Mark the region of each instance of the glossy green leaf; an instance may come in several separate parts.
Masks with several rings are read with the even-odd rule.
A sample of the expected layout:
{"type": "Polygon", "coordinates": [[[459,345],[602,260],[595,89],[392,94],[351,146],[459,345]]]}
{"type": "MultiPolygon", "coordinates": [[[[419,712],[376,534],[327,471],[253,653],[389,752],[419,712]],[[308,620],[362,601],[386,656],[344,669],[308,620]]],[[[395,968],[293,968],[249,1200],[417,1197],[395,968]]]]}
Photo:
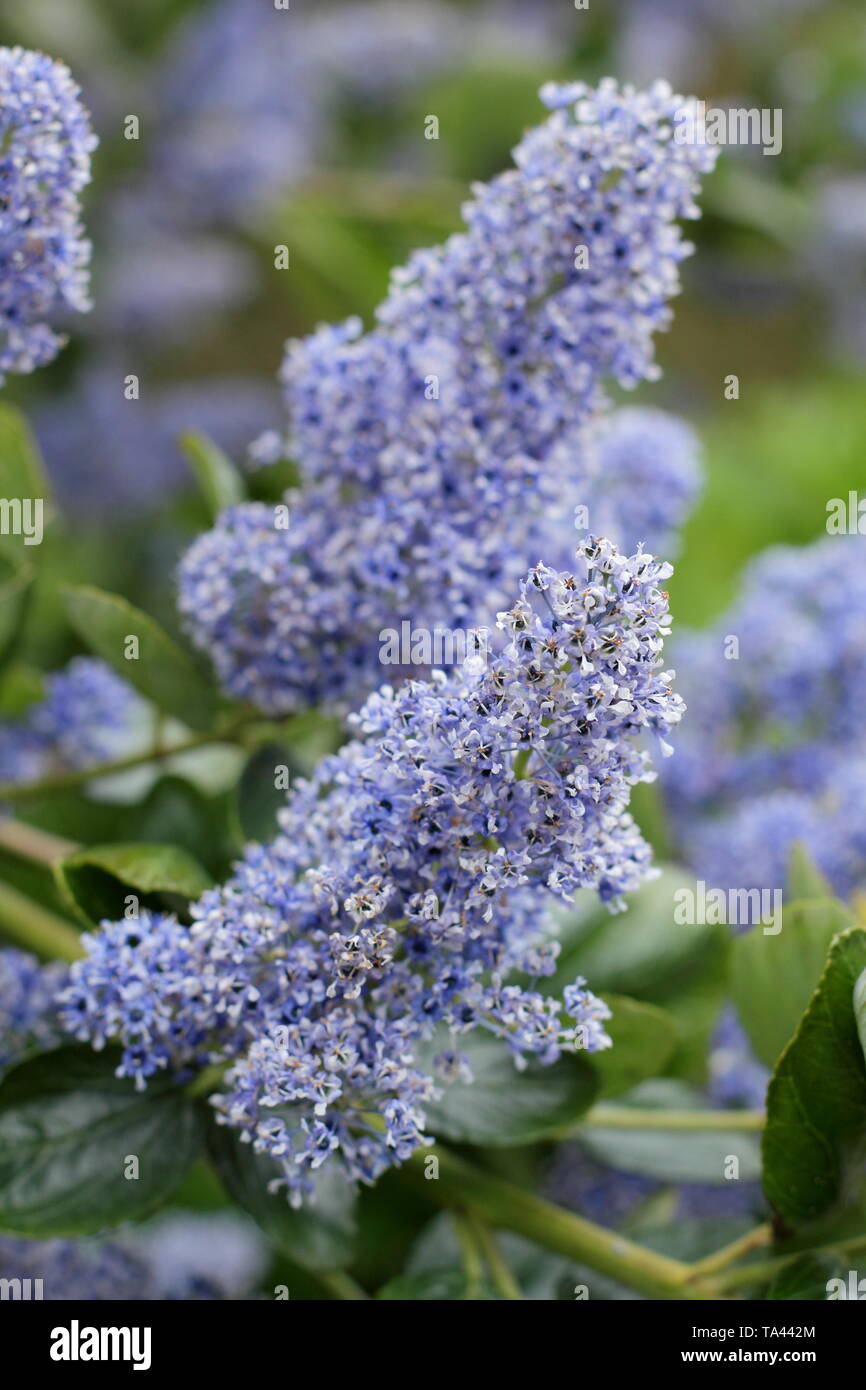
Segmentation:
{"type": "Polygon", "coordinates": [[[857,978],[853,993],[853,1004],[859,1039],[865,1056],[866,1056],[866,970],[857,978]]]}
{"type": "Polygon", "coordinates": [[[831,946],[825,969],[797,1031],[779,1059],[768,1090],[766,1127],[763,1142],[763,1181],[766,1197],[790,1229],[822,1216],[842,1200],[866,1156],[866,1068],[853,1001],[855,987],[866,967],[866,930],[855,928],[838,935],[831,946]]]}
{"type": "Polygon", "coordinates": [[[13,660],[6,665],[0,676],[0,719],[17,719],[25,715],[31,705],[43,699],[45,694],[45,678],[43,672],[23,661],[13,660]]]}
{"type": "Polygon", "coordinates": [[[684,925],[676,922],[677,893],[684,889],[694,891],[694,880],[675,869],[663,869],[659,877],[651,881],[629,899],[625,913],[612,915],[603,909],[584,916],[574,929],[568,921],[569,913],[562,914],[563,948],[550,989],[556,993],[582,973],[595,991],[608,991],[645,999],[649,991],[662,988],[683,969],[701,959],[719,930],[711,925],[684,925]]]}
{"type": "Polygon", "coordinates": [[[24,1062],[7,1074],[0,1088],[0,1230],[36,1237],[84,1235],[146,1216],[169,1198],[194,1159],[200,1144],[200,1124],[196,1110],[170,1078],[154,1077],[145,1091],[137,1091],[131,1081],[114,1077],[117,1056],[83,1047],[67,1047],[24,1062]],[[137,1161],[137,1176],[133,1176],[132,1160],[137,1161]]]}
{"type": "Polygon", "coordinates": [[[793,1261],[779,1272],[767,1290],[766,1297],[768,1301],[827,1301],[829,1282],[842,1272],[839,1258],[831,1255],[804,1255],[793,1261]]]}
{"type": "Polygon", "coordinates": [[[248,761],[238,784],[236,796],[236,813],[240,838],[243,842],[254,841],[265,843],[274,837],[278,828],[277,813],[286,804],[287,786],[276,786],[278,769],[287,768],[288,780],[292,778],[296,768],[295,760],[285,746],[278,743],[267,743],[254,751],[248,761]]]}
{"type": "Polygon", "coordinates": [[[174,642],[156,621],[118,596],[87,586],[67,588],[65,598],[70,621],[84,642],[122,677],[153,703],[195,729],[211,729],[217,710],[217,694],[201,674],[190,656],[174,642]],[[130,637],[138,638],[138,658],[128,660],[125,654],[130,637]]]}
{"type": "Polygon", "coordinates": [[[685,925],[676,921],[678,896],[684,889],[694,892],[695,882],[679,869],[663,868],[660,876],[629,897],[625,912],[614,917],[589,893],[578,894],[573,908],[557,913],[557,927],[562,949],[555,976],[541,985],[546,991],[557,995],[580,974],[585,977],[595,991],[608,991],[660,1006],[677,1028],[677,1046],[666,1070],[698,1085],[705,1080],[708,1045],[727,991],[726,981],[731,937],[727,926],[685,925]]]}
{"type": "Polygon", "coordinates": [[[656,1000],[676,1026],[678,1038],[676,1050],[667,1068],[668,1074],[695,1085],[704,1085],[708,1078],[708,1061],[718,1020],[729,994],[727,980],[731,941],[726,928],[721,928],[718,935],[710,942],[706,954],[701,960],[692,962],[690,969],[684,972],[678,983],[656,993],[660,996],[656,1000]]]}
{"type": "Polygon", "coordinates": [[[125,899],[131,889],[135,895],[165,894],[184,899],[196,899],[212,885],[212,880],[202,866],[185,850],[170,844],[121,843],[90,846],[66,857],[55,865],[55,875],[59,891],[67,904],[88,922],[117,919],[124,915],[125,899]]]}
{"type": "Polygon", "coordinates": [[[214,877],[224,878],[237,850],[230,837],[228,795],[207,796],[183,777],[169,775],[158,778],[139,807],[129,808],[129,833],[122,838],[151,842],[162,840],[185,850],[214,877]]]}
{"type": "Polygon", "coordinates": [[[0,661],[6,660],[15,645],[27,613],[35,574],[32,565],[25,559],[9,548],[0,553],[0,661]]]}

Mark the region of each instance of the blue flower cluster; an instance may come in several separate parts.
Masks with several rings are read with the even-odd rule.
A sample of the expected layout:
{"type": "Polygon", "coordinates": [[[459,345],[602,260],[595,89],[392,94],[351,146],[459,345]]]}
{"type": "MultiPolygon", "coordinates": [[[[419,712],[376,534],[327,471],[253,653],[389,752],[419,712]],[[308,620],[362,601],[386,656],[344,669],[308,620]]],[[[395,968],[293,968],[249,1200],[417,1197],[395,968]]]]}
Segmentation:
{"type": "Polygon", "coordinates": [[[801,841],[843,897],[866,883],[866,738],[863,721],[866,693],[866,550],[862,538],[832,536],[805,548],[779,547],[763,553],[746,570],[742,593],[729,612],[707,632],[679,639],[676,664],[692,714],[665,773],[667,796],[683,857],[705,881],[717,887],[782,888],[793,843],[801,841]]]}
{"type": "MultiPolygon", "coordinates": [[[[218,1104],[222,1119],[277,1162],[294,1201],[310,1190],[311,1171],[337,1152],[351,1178],[369,1182],[424,1142],[424,1103],[433,1093],[434,1080],[416,1064],[417,1049],[441,1027],[456,1035],[479,1026],[502,1038],[518,1060],[527,1052],[552,1063],[564,1048],[606,1046],[606,1008],[578,980],[559,1002],[506,980],[511,971],[537,978],[552,972],[558,944],[545,937],[550,893],[569,901],[578,888],[591,886],[612,909],[649,874],[650,853],[626,809],[633,783],[653,778],[647,736],[663,741],[684,711],[660,657],[670,618],[662,584],[672,569],[641,551],[627,559],[608,541],[591,538],[579,546],[572,573],[538,566],[525,578],[518,603],[498,617],[506,645],[490,661],[376,693],[354,719],[357,736],[292,790],[275,843],[251,846],[227,883],[200,899],[191,929],[164,915],[107,925],[84,939],[89,956],[74,965],[62,1000],[64,1022],[74,1035],[97,1046],[117,1037],[125,1047],[119,1072],[142,1084],[158,1069],[232,1059],[218,1104]]],[[[442,1081],[465,1071],[465,1060],[448,1045],[437,1061],[442,1081]]]]}
{"type": "Polygon", "coordinates": [[[84,769],[111,756],[125,737],[138,702],[134,692],[100,660],[80,656],[73,660],[65,669],[46,678],[44,696],[17,720],[0,723],[0,783],[25,784],[65,770],[84,769]]]}
{"type": "Polygon", "coordinates": [[[45,1049],[60,1038],[55,1002],[58,992],[66,982],[66,967],[58,963],[43,965],[31,954],[12,948],[0,949],[0,1071],[17,1062],[30,1048],[45,1049]]]}
{"type": "MultiPolygon", "coordinates": [[[[680,262],[690,251],[676,219],[694,217],[699,174],[713,165],[713,147],[676,143],[671,124],[686,103],[662,83],[641,94],[607,80],[594,90],[579,84],[546,87],[541,95],[554,112],[515,149],[515,168],[476,190],[463,211],[468,228],[437,249],[417,251],[396,274],[371,332],[354,319],[289,345],[282,374],[290,422],[287,450],[299,463],[306,487],[291,500],[291,520],[258,503],[233,509],[193,545],[179,568],[179,605],[194,643],[211,657],[225,690],[276,715],[321,702],[354,705],[381,681],[378,634],[405,621],[428,631],[488,623],[538,556],[564,556],[578,504],[598,509],[620,534],[638,525],[663,538],[679,522],[695,487],[689,435],[644,414],[627,418],[604,450],[594,434],[608,378],[627,388],[654,376],[653,334],[667,325],[680,262]],[[603,466],[622,469],[619,481],[597,477],[603,466]]],[[[625,535],[629,549],[645,536],[625,535]]]]}
{"type": "Polygon", "coordinates": [[[90,244],[84,237],[80,219],[80,194],[90,179],[90,154],[97,144],[78,90],[66,66],[41,54],[19,48],[0,48],[0,383],[8,372],[27,373],[51,360],[63,343],[47,320],[60,311],[87,311],[90,244]]]}

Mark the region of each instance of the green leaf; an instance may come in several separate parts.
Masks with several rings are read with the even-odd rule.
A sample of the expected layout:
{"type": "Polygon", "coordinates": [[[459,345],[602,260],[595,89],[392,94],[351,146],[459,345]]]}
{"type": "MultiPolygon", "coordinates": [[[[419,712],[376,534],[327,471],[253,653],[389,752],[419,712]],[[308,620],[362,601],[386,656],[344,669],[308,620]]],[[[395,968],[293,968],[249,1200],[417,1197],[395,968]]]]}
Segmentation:
{"type": "Polygon", "coordinates": [[[471,1085],[458,1080],[442,1087],[442,1099],[426,1104],[427,1128],[436,1136],[458,1142],[505,1147],[534,1141],[578,1119],[595,1100],[598,1083],[591,1066],[582,1056],[567,1055],[548,1067],[529,1059],[524,1070],[519,1072],[505,1042],[481,1030],[453,1039],[445,1032],[418,1051],[421,1070],[432,1066],[432,1059],[442,1050],[457,1049],[467,1057],[475,1080],[471,1085]]]}
{"type": "MultiPolygon", "coordinates": [[[[736,1130],[708,1131],[678,1128],[658,1129],[587,1124],[581,1127],[578,1137],[581,1145],[599,1162],[611,1168],[668,1182],[723,1184],[730,1180],[724,1175],[729,1157],[738,1158],[738,1179],[746,1182],[760,1176],[760,1155],[757,1135],[736,1130]]],[[[617,1104],[636,1108],[684,1111],[702,1108],[706,1103],[701,1093],[679,1081],[664,1079],[644,1083],[617,1104]]]]}
{"type": "Polygon", "coordinates": [[[172,1198],[172,1207],[196,1211],[212,1211],[223,1210],[232,1205],[231,1200],[214,1167],[208,1160],[205,1152],[201,1157],[197,1158],[183,1179],[172,1198]]]}
{"type": "Polygon", "coordinates": [[[206,796],[182,776],[168,775],[157,779],[144,801],[130,811],[130,833],[121,837],[149,842],[160,839],[184,849],[216,878],[224,878],[235,852],[229,830],[228,795],[206,796]]]}
{"type": "MultiPolygon", "coordinates": [[[[315,289],[317,282],[325,289],[328,302],[336,311],[353,303],[359,313],[373,308],[387,284],[390,265],[380,232],[364,229],[346,208],[345,192],[337,204],[327,207],[313,189],[303,193],[299,188],[292,194],[290,218],[291,232],[289,243],[292,270],[278,279],[295,299],[299,292],[307,296],[315,289]]],[[[285,244],[285,222],[282,209],[274,226],[274,244],[285,244]]]]}
{"type": "Polygon", "coordinates": [[[439,1269],[398,1276],[387,1283],[376,1295],[378,1300],[409,1301],[500,1301],[500,1297],[486,1280],[470,1281],[460,1269],[439,1269]]]}
{"type": "Polygon", "coordinates": [[[662,1007],[677,1027],[678,1045],[667,1070],[699,1085],[705,1080],[708,1044],[725,996],[730,933],[724,926],[682,925],[675,920],[678,892],[686,888],[694,892],[694,881],[678,869],[664,868],[659,876],[629,898],[625,913],[615,916],[600,907],[592,894],[579,894],[572,909],[557,916],[562,949],[555,976],[540,987],[556,995],[579,974],[584,976],[595,991],[609,991],[662,1007]]]}
{"type": "Polygon", "coordinates": [[[564,945],[550,991],[557,994],[579,974],[583,974],[595,991],[608,991],[646,999],[649,991],[662,989],[685,968],[702,957],[718,933],[718,928],[711,925],[680,925],[675,920],[678,889],[694,889],[694,880],[677,870],[663,869],[659,877],[647,884],[629,900],[626,912],[613,916],[605,911],[582,918],[576,931],[570,932],[567,918],[564,923],[564,945]]]}
{"type": "Polygon", "coordinates": [[[292,778],[296,769],[295,760],[283,744],[272,742],[261,746],[251,754],[237,786],[236,799],[236,814],[241,841],[265,843],[274,837],[278,828],[277,813],[286,804],[287,788],[276,788],[276,768],[287,767],[292,778]]]}
{"type": "Polygon", "coordinates": [[[669,1075],[677,1077],[695,1085],[703,1085],[707,1082],[709,1056],[717,1023],[728,994],[727,980],[731,941],[721,928],[721,934],[712,941],[702,961],[694,962],[691,970],[684,974],[680,985],[660,991],[658,1001],[677,1028],[678,1038],[677,1049],[667,1069],[669,1075]]]}
{"type": "Polygon", "coordinates": [[[22,628],[28,609],[34,577],[33,567],[28,561],[8,549],[0,553],[0,661],[5,661],[12,650],[22,628]]]}
{"type": "Polygon", "coordinates": [[[600,1097],[605,1098],[629,1091],[645,1080],[662,1074],[677,1044],[677,1030],[672,1020],[658,1007],[623,996],[602,995],[612,1012],[612,1018],[604,1025],[614,1044],[611,1048],[590,1056],[589,1060],[600,1081],[600,1097]]]}
{"type": "Polygon", "coordinates": [[[734,940],[732,948],[732,995],[740,1017],[758,1058],[771,1069],[794,1033],[813,993],[824,966],[832,937],[852,924],[852,916],[844,904],[828,899],[794,902],[783,906],[781,933],[766,936],[759,925],[734,940]]]}
{"type": "Polygon", "coordinates": [[[789,860],[785,896],[785,902],[794,902],[804,900],[833,898],[833,890],[828,880],[813,861],[805,845],[798,841],[793,845],[789,860]]]}
{"type": "Polygon", "coordinates": [[[194,1107],[168,1077],[152,1078],[145,1092],[136,1091],[132,1082],[113,1076],[117,1057],[84,1047],[68,1047],[39,1056],[12,1069],[0,1086],[0,1230],[35,1237],[84,1235],[147,1215],[168,1199],[195,1158],[200,1139],[199,1119],[194,1107]],[[138,1177],[126,1177],[133,1156],[138,1162],[138,1177]]]}
{"type": "Polygon", "coordinates": [[[420,127],[427,112],[437,112],[448,169],[459,179],[475,179],[480,169],[496,169],[507,166],[512,134],[537,123],[537,91],[542,64],[536,54],[525,50],[498,56],[488,49],[478,60],[467,53],[465,62],[416,86],[408,95],[420,127]]]}
{"type": "Polygon", "coordinates": [[[671,858],[670,836],[663,794],[660,781],[649,783],[639,783],[633,788],[629,803],[629,810],[642,834],[652,848],[657,862],[665,862],[671,858]]]}
{"type": "Polygon", "coordinates": [[[866,1068],[853,1005],[854,988],[866,967],[866,930],[854,928],[839,935],[832,944],[823,975],[796,1032],[780,1058],[770,1082],[767,1103],[768,1118],[763,1140],[764,1190],[770,1203],[790,1227],[818,1218],[843,1199],[866,1153],[866,1068]]]}
{"type": "Polygon", "coordinates": [[[213,884],[205,869],[188,853],[176,845],[133,843],[90,846],[77,851],[58,862],[53,868],[61,897],[75,913],[89,923],[120,919],[124,914],[125,900],[131,887],[137,895],[167,894],[185,899],[197,899],[213,884]]]}
{"type": "Polygon", "coordinates": [[[0,716],[4,719],[17,719],[26,713],[29,707],[44,698],[45,690],[44,673],[24,662],[16,660],[9,663],[0,674],[0,716]]]}
{"type": "Polygon", "coordinates": [[[839,1259],[834,1256],[804,1255],[783,1268],[775,1278],[766,1293],[766,1299],[770,1301],[792,1300],[799,1301],[827,1301],[828,1281],[837,1276],[841,1268],[839,1259]]]}
{"type": "Polygon", "coordinates": [[[243,501],[246,496],[243,479],[229,457],[206,435],[197,431],[190,431],[181,436],[180,443],[184,453],[191,465],[208,508],[211,519],[215,520],[222,511],[243,501]]]}
{"type": "Polygon", "coordinates": [[[355,1216],[356,1194],[336,1162],[327,1163],[313,1174],[315,1193],[313,1200],[298,1209],[291,1208],[285,1189],[270,1193],[267,1186],[281,1175],[277,1166],[267,1155],[256,1154],[250,1145],[242,1143],[236,1131],[211,1121],[208,1130],[208,1146],[218,1173],[230,1194],[257,1222],[276,1246],[295,1263],[308,1270],[335,1270],[351,1264],[355,1250],[356,1224],[355,1216]]]}
{"type": "Polygon", "coordinates": [[[8,499],[45,498],[48,493],[46,475],[35,439],[23,414],[13,406],[3,403],[0,406],[0,496],[8,499]]]}
{"type": "Polygon", "coordinates": [[[200,674],[191,657],[170,638],[156,621],[118,596],[86,585],[66,589],[64,595],[70,621],[83,640],[124,679],[160,708],[169,712],[194,729],[211,729],[217,710],[217,694],[200,674]],[[126,640],[131,636],[138,637],[138,659],[125,659],[126,640]]]}
{"type": "Polygon", "coordinates": [[[217,879],[225,878],[238,846],[229,833],[229,795],[206,796],[182,776],[170,775],[159,777],[138,804],[118,803],[93,799],[84,787],[52,791],[27,802],[27,821],[54,834],[88,845],[123,843],[167,843],[186,850],[217,879]]]}

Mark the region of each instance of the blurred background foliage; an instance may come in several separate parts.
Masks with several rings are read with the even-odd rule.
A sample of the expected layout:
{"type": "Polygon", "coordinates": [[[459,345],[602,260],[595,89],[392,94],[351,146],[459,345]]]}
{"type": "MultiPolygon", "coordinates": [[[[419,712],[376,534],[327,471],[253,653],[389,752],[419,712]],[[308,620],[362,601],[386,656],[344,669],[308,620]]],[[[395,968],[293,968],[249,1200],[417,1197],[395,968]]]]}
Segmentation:
{"type": "Polygon", "coordinates": [[[457,228],[469,182],[498,172],[524,127],[540,116],[536,90],[544,79],[612,75],[641,82],[660,76],[709,102],[783,109],[783,149],[776,158],[745,147],[728,150],[707,187],[672,331],[658,342],[664,378],[638,394],[686,416],[699,430],[706,449],[707,487],[688,529],[673,586],[677,620],[703,624],[728,601],[745,558],[774,541],[805,542],[824,528],[826,499],[866,485],[866,424],[862,380],[866,341],[866,15],[859,0],[732,0],[595,0],[582,12],[565,0],[451,2],[447,0],[293,0],[290,11],[276,14],[267,0],[6,0],[0,40],[41,47],[71,64],[92,109],[101,142],[86,218],[96,246],[93,313],[52,368],[8,387],[34,423],[68,526],[55,540],[22,657],[41,666],[57,666],[74,648],[50,584],[52,569],[120,591],[173,624],[172,573],[178,552],[207,519],[175,439],[188,425],[207,430],[238,457],[252,438],[281,419],[276,374],[284,339],[357,311],[369,319],[394,263],[457,228]],[[123,378],[133,371],[141,377],[141,401],[123,400],[123,378]],[[277,243],[290,247],[290,271],[272,268],[277,243]],[[724,377],[739,375],[740,400],[724,400],[724,377]],[[140,140],[124,139],[124,117],[140,116],[140,140]],[[424,139],[424,119],[439,118],[439,140],[424,139]]]}

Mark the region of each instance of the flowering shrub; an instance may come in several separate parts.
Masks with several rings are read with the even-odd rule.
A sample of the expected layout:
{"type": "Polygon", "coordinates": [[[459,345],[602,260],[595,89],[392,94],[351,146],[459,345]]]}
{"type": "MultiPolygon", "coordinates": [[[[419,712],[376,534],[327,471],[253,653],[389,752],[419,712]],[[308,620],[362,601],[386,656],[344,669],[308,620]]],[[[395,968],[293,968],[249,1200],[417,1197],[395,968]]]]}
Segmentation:
{"type": "MultiPolygon", "coordinates": [[[[162,329],[168,373],[189,311],[203,359],[225,371],[195,313],[261,250],[263,210],[289,183],[301,188],[336,127],[342,88],[380,119],[382,89],[410,93],[478,40],[476,17],[437,4],[327,11],[293,48],[281,8],[230,0],[182,28],[161,88],[173,130],[155,124],[140,188],[127,187],[96,224],[124,226],[132,239],[109,278],[96,367],[66,375],[44,420],[86,472],[88,431],[65,420],[77,391],[81,415],[101,421],[100,465],[116,449],[137,473],[125,495],[160,492],[165,435],[186,426],[195,489],[136,534],[69,523],[53,501],[23,412],[0,404],[0,1294],[84,1300],[824,1297],[862,1247],[862,1154],[866,1145],[866,571],[855,494],[849,535],[769,550],[748,563],[741,595],[720,619],[671,643],[671,592],[695,610],[690,520],[704,477],[698,431],[658,405],[622,406],[616,394],[659,379],[654,335],[669,327],[701,183],[716,162],[708,143],[680,138],[693,104],[665,84],[547,82],[547,115],[514,149],[514,166],[472,190],[461,229],[399,267],[367,328],[358,315],[310,330],[294,303],[281,373],[285,424],[270,429],[259,384],[153,394],[136,361],[114,361],[112,315],[162,329]],[[198,427],[208,392],[245,456],[242,469],[198,427]],[[402,646],[402,633],[464,640],[460,662],[402,646]],[[176,237],[192,234],[160,279],[161,303],[147,287],[176,237]],[[21,534],[24,504],[38,504],[46,532],[21,534]],[[150,251],[135,284],[116,268],[150,251]],[[383,13],[395,20],[388,47],[374,37],[383,13]],[[113,571],[136,603],[99,586],[113,571]]],[[[24,48],[0,48],[0,376],[31,374],[59,351],[54,317],[88,307],[80,195],[90,176],[91,120],[64,65],[24,48]]],[[[535,32],[545,53],[563,21],[540,11],[535,32]]],[[[719,469],[709,449],[709,502],[716,511],[719,469]]]]}

